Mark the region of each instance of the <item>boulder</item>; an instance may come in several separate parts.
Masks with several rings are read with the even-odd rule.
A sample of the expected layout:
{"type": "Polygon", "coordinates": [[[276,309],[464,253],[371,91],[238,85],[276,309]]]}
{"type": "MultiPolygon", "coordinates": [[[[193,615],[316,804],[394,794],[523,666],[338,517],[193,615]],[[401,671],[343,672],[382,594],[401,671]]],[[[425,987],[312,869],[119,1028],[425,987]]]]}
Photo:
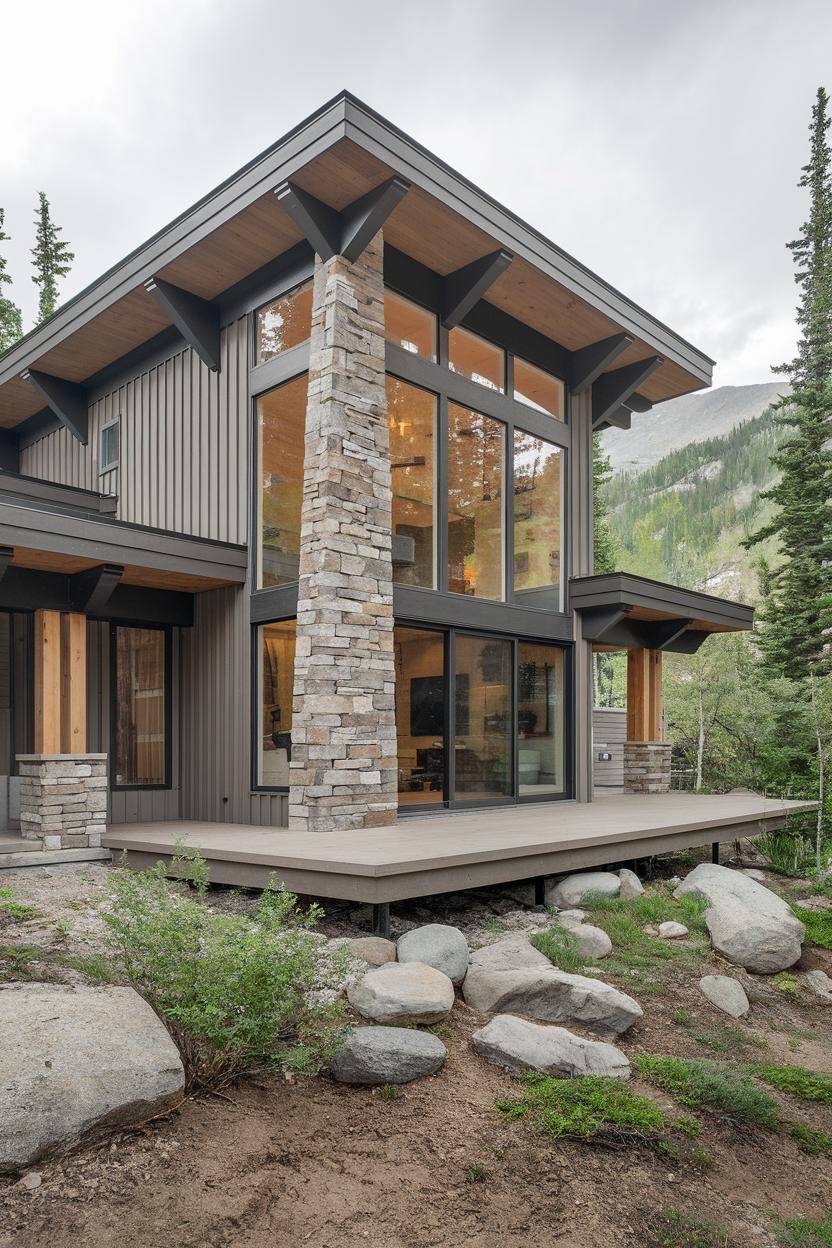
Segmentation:
{"type": "Polygon", "coordinates": [[[620,883],[620,890],[618,895],[623,899],[631,899],[644,893],[644,888],[638,876],[632,870],[625,868],[621,868],[617,873],[620,883]]]}
{"type": "Polygon", "coordinates": [[[512,969],[496,969],[471,964],[463,986],[463,995],[467,1004],[482,1013],[512,1012],[543,1021],[571,1024],[603,1036],[621,1034],[642,1016],[642,1009],[631,997],[598,980],[557,970],[546,959],[546,966],[529,966],[512,969]]]}
{"type": "Polygon", "coordinates": [[[683,924],[673,921],[665,921],[660,923],[657,929],[657,935],[664,939],[676,939],[686,937],[689,933],[689,929],[683,924]]]}
{"type": "Polygon", "coordinates": [[[511,1015],[503,1014],[491,1019],[486,1026],[473,1034],[471,1042],[473,1050],[488,1061],[517,1073],[534,1070],[562,1078],[579,1077],[588,1075],[629,1078],[631,1064],[621,1051],[609,1044],[580,1037],[561,1027],[545,1026],[511,1015]]]}
{"type": "Polygon", "coordinates": [[[437,1036],[415,1029],[390,1026],[368,1026],[353,1028],[329,1065],[328,1072],[336,1081],[348,1084],[368,1086],[405,1083],[434,1074],[442,1067],[447,1056],[446,1047],[437,1036]]]}
{"type": "Polygon", "coordinates": [[[705,916],[713,947],[728,960],[756,973],[773,973],[791,967],[801,957],[801,944],[805,936],[805,928],[794,915],[787,903],[770,890],[741,872],[713,864],[704,863],[697,866],[675,890],[674,896],[694,895],[702,897],[710,904],[705,916]]]}
{"type": "Polygon", "coordinates": [[[21,1169],[49,1153],[65,1149],[96,1127],[123,1125],[142,1120],[177,1100],[184,1088],[184,1072],[179,1053],[165,1026],[149,1005],[133,989],[121,987],[74,987],[37,983],[19,983],[0,989],[0,1171],[21,1169]]]}
{"type": "Polygon", "coordinates": [[[740,1018],[747,1014],[750,1008],[748,998],[741,984],[732,977],[720,975],[709,975],[702,978],[699,982],[699,988],[709,1001],[719,1009],[735,1018],[740,1018]]]}
{"type": "Polygon", "coordinates": [[[576,942],[579,955],[587,961],[602,959],[610,954],[612,950],[612,942],[607,933],[601,928],[587,924],[583,924],[568,928],[576,942]]]}
{"type": "Polygon", "coordinates": [[[469,975],[472,968],[487,968],[494,971],[512,970],[527,967],[551,967],[551,963],[545,955],[531,945],[527,937],[517,934],[476,950],[470,954],[469,975]]]}
{"type": "Polygon", "coordinates": [[[804,979],[807,985],[816,996],[825,1004],[832,1004],[832,978],[820,969],[812,969],[805,973],[804,979]]]}
{"type": "Polygon", "coordinates": [[[432,967],[415,962],[409,963],[389,962],[370,971],[346,990],[349,1003],[361,1014],[377,1022],[410,1022],[427,1024],[443,1020],[451,1010],[454,1000],[454,987],[448,976],[432,967]]]}
{"type": "Polygon", "coordinates": [[[468,968],[469,952],[466,938],[458,928],[443,924],[428,924],[405,933],[398,941],[398,960],[402,963],[419,962],[443,972],[456,984],[461,984],[468,968]]]}
{"type": "Polygon", "coordinates": [[[618,876],[610,872],[595,871],[570,875],[560,880],[547,894],[547,904],[555,905],[560,909],[569,909],[579,906],[584,897],[591,893],[600,894],[606,897],[617,897],[620,891],[621,883],[618,876]]]}
{"type": "Polygon", "coordinates": [[[361,959],[374,968],[397,960],[397,948],[394,942],[380,937],[370,936],[350,939],[346,942],[352,954],[357,958],[361,959]]]}
{"type": "Polygon", "coordinates": [[[556,924],[571,929],[579,926],[583,923],[587,916],[587,912],[580,909],[560,910],[556,915],[554,920],[556,924]]]}

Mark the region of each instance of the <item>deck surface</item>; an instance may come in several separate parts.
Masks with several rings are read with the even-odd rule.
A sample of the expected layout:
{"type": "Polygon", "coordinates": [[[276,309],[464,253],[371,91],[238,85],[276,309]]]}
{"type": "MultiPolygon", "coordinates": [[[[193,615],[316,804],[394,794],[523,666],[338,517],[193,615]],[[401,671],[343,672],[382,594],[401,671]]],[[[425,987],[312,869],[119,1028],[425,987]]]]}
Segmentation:
{"type": "Polygon", "coordinates": [[[747,793],[718,796],[675,793],[646,796],[606,794],[587,804],[553,803],[406,818],[390,827],[312,834],[279,828],[192,821],[157,822],[110,826],[103,843],[116,852],[127,850],[130,862],[140,865],[172,853],[178,840],[201,851],[216,882],[262,885],[272,871],[296,891],[366,900],[390,900],[547,874],[758,833],[780,825],[791,812],[814,809],[814,804],[774,800],[747,793]]]}

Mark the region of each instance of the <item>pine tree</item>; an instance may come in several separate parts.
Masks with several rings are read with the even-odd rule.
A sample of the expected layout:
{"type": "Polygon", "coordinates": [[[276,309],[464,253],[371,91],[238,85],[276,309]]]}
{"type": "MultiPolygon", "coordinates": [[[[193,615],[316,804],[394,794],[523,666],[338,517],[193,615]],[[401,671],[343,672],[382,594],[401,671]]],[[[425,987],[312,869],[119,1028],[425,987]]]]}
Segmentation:
{"type": "Polygon", "coordinates": [[[823,826],[825,744],[818,712],[818,682],[832,670],[829,642],[832,625],[832,399],[832,154],[829,143],[828,94],[820,87],[812,110],[810,158],[797,185],[810,191],[810,211],[797,239],[790,243],[799,295],[797,318],[800,334],[796,358],[774,370],[788,375],[793,393],[779,404],[776,418],[787,434],[772,459],[781,477],[765,494],[777,507],[771,522],[749,537],[749,547],[771,538],[776,540],[781,561],[773,567],[761,566],[762,611],[759,640],[763,661],[770,672],[807,685],[815,727],[820,804],[816,837],[817,869],[822,871],[821,854],[823,826]]]}
{"type": "Polygon", "coordinates": [[[38,312],[38,324],[54,314],[57,304],[57,280],[67,275],[75,256],[69,249],[69,244],[58,237],[62,227],[55,226],[51,218],[49,201],[41,190],[38,194],[39,202],[35,217],[36,231],[36,245],[32,250],[34,274],[32,280],[40,288],[38,312]]]}
{"type": "MultiPolygon", "coordinates": [[[[20,308],[2,293],[5,284],[11,285],[12,279],[7,271],[5,258],[0,253],[0,354],[15,343],[22,336],[22,320],[20,308]]],[[[0,208],[0,243],[7,241],[10,237],[4,230],[5,211],[0,208]]]]}
{"type": "Polygon", "coordinates": [[[618,545],[610,529],[606,491],[606,487],[613,474],[609,459],[603,450],[600,435],[596,432],[593,436],[593,514],[594,570],[596,574],[616,571],[619,555],[618,545]]]}

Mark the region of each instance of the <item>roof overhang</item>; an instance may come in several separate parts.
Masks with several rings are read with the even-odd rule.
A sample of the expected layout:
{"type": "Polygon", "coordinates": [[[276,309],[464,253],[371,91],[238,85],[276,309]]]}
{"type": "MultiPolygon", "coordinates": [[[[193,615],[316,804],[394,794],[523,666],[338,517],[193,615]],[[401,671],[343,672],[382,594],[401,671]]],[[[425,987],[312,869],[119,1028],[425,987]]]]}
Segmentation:
{"type": "Polygon", "coordinates": [[[683,653],[695,653],[710,633],[746,631],[753,627],[754,609],[746,605],[695,591],[683,589],[631,574],[617,572],[571,579],[569,583],[570,602],[573,609],[581,615],[583,640],[591,641],[596,649],[640,648],[683,653]]]}
{"type": "Polygon", "coordinates": [[[209,303],[304,241],[301,229],[276,192],[288,182],[338,214],[395,178],[410,184],[384,221],[385,242],[446,278],[500,251],[511,253],[511,262],[488,284],[487,301],[576,354],[623,333],[631,340],[612,362],[612,371],[659,358],[630,401],[645,406],[708,385],[714,362],[354,97],[344,91],[71,300],[0,357],[0,427],[13,428],[43,410],[43,394],[24,371],[83,387],[90,379],[175,326],[194,309],[210,322],[211,309],[188,303],[187,295],[209,303]],[[176,300],[159,298],[159,281],[177,292],[176,300]]]}

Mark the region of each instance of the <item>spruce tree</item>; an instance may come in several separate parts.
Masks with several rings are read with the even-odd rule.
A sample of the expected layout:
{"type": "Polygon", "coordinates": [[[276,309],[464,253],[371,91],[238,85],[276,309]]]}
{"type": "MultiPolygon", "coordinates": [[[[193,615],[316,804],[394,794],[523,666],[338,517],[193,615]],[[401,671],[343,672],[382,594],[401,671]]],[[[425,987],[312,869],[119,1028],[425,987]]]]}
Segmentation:
{"type": "Polygon", "coordinates": [[[598,574],[616,571],[619,555],[618,545],[611,531],[606,496],[606,485],[613,475],[609,459],[603,450],[600,434],[596,432],[593,436],[593,530],[594,552],[594,572],[598,574]]]}
{"type": "Polygon", "coordinates": [[[806,685],[815,727],[820,806],[816,831],[816,866],[821,873],[825,746],[818,709],[818,682],[832,670],[829,641],[832,627],[832,403],[832,156],[829,143],[828,94],[820,87],[812,110],[810,158],[797,185],[809,191],[810,211],[797,239],[790,243],[799,293],[797,320],[800,335],[795,358],[774,370],[788,376],[792,393],[778,404],[776,419],[787,433],[771,460],[780,473],[779,481],[762,495],[777,505],[772,520],[751,536],[746,545],[753,546],[771,537],[776,540],[779,558],[773,567],[761,566],[762,604],[759,639],[763,662],[769,672],[806,685]]]}
{"type": "Polygon", "coordinates": [[[55,226],[51,219],[50,205],[45,193],[38,192],[39,201],[35,219],[36,229],[36,245],[32,250],[34,274],[32,280],[39,288],[38,324],[54,314],[57,304],[57,281],[68,274],[75,256],[69,249],[69,244],[58,237],[62,227],[55,226]]]}
{"type": "MultiPolygon", "coordinates": [[[[5,284],[11,285],[12,279],[6,268],[6,262],[4,256],[0,252],[0,354],[15,343],[22,336],[22,320],[20,308],[10,299],[4,295],[3,290],[5,284]]],[[[11,237],[4,231],[5,212],[0,208],[0,245],[11,237]]]]}

